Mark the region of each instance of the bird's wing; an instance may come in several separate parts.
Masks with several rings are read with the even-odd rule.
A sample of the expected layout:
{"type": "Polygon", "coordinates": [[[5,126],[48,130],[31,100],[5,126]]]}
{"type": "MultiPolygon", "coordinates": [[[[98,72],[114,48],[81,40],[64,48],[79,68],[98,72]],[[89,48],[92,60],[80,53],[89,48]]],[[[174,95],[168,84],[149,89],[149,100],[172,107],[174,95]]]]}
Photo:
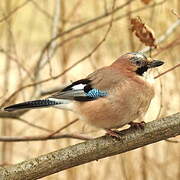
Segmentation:
{"type": "Polygon", "coordinates": [[[29,101],[17,104],[12,105],[4,108],[5,111],[13,111],[23,109],[39,108],[55,106],[59,106],[59,108],[70,109],[68,105],[73,101],[90,101],[95,100],[99,98],[102,98],[109,95],[110,90],[116,87],[116,85],[120,82],[122,82],[122,77],[116,71],[112,71],[111,68],[102,68],[89,75],[87,78],[79,80],[74,82],[70,85],[66,87],[62,90],[45,99],[39,100],[29,101]]]}
{"type": "Polygon", "coordinates": [[[59,101],[61,99],[73,100],[78,101],[89,101],[94,100],[101,97],[107,96],[109,94],[106,91],[102,90],[92,87],[91,82],[93,82],[89,79],[82,79],[74,82],[70,85],[66,87],[61,91],[56,93],[49,97],[47,98],[50,100],[59,101]]]}
{"type": "Polygon", "coordinates": [[[122,79],[122,78],[119,73],[115,72],[117,71],[112,71],[112,69],[110,68],[106,68],[106,67],[98,70],[87,76],[87,78],[79,80],[74,82],[70,85],[66,87],[61,91],[54,94],[47,99],[51,100],[55,100],[58,101],[61,99],[71,100],[80,101],[90,101],[98,99],[109,95],[109,91],[117,86],[118,83],[121,83],[122,79]]]}
{"type": "Polygon", "coordinates": [[[54,106],[54,107],[58,107],[62,109],[70,109],[68,105],[69,104],[73,101],[71,100],[80,101],[89,101],[94,100],[101,97],[107,96],[108,94],[107,92],[99,89],[93,88],[91,84],[92,81],[89,79],[82,79],[72,83],[72,84],[66,87],[61,91],[56,93],[49,97],[45,99],[39,100],[29,101],[12,105],[4,108],[5,111],[11,111],[27,109],[38,108],[42,108],[54,106]]]}

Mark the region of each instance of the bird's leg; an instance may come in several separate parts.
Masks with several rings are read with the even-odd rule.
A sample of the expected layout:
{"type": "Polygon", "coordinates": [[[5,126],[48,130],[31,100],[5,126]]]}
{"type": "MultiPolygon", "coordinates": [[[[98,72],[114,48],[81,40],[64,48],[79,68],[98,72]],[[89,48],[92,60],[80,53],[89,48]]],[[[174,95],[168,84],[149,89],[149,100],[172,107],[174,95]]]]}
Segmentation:
{"type": "Polygon", "coordinates": [[[144,129],[145,123],[146,122],[143,121],[139,122],[130,122],[129,125],[133,128],[140,129],[144,129]]]}
{"type": "Polygon", "coordinates": [[[120,134],[118,130],[105,129],[106,133],[106,135],[112,136],[113,137],[120,138],[120,134]]]}

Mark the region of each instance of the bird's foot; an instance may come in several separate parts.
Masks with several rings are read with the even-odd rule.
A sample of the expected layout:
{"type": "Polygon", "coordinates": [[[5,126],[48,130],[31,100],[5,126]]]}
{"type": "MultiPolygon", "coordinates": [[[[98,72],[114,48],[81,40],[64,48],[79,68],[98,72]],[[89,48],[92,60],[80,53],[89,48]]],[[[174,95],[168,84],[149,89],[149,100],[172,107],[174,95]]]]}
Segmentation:
{"type": "Polygon", "coordinates": [[[106,135],[108,135],[112,137],[116,137],[116,138],[120,139],[120,132],[117,130],[105,129],[106,133],[106,135]]]}
{"type": "Polygon", "coordinates": [[[130,122],[129,124],[132,128],[139,129],[144,129],[145,125],[145,122],[143,121],[139,122],[130,122]]]}

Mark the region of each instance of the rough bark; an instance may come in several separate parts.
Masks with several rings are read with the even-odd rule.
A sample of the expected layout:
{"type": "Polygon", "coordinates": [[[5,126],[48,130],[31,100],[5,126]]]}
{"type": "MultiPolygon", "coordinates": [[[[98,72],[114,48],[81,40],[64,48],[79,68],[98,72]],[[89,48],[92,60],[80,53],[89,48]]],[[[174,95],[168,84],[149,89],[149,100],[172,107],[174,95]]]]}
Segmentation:
{"type": "Polygon", "coordinates": [[[114,138],[107,136],[101,137],[81,143],[62,149],[40,156],[36,158],[25,161],[15,165],[0,168],[0,180],[32,180],[44,177],[54,173],[56,173],[69,168],[90,162],[91,161],[115,155],[135,149],[140,147],[173,137],[180,135],[180,113],[179,113],[157,120],[156,120],[146,124],[144,130],[136,130],[132,128],[125,130],[121,131],[121,138],[119,139],[114,138]]]}

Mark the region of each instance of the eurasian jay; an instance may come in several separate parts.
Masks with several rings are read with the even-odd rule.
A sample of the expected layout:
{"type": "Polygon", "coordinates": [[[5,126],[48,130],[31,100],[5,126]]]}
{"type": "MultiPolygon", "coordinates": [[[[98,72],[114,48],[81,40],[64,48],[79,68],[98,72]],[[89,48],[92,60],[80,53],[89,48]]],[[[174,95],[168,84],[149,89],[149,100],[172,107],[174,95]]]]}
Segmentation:
{"type": "Polygon", "coordinates": [[[79,80],[74,82],[60,91],[45,99],[39,100],[29,101],[17,104],[12,105],[4,108],[5,111],[12,111],[26,109],[48,107],[56,107],[62,109],[70,110],[78,114],[81,119],[96,127],[105,129],[110,135],[115,136],[117,135],[110,129],[114,128],[119,128],[127,124],[131,124],[131,122],[143,116],[147,110],[154,95],[154,90],[152,83],[153,78],[149,78],[147,74],[148,69],[158,67],[165,63],[158,60],[152,60],[151,58],[147,58],[143,53],[139,52],[133,52],[120,56],[115,62],[110,65],[97,70],[89,75],[84,79],[79,80]]]}

